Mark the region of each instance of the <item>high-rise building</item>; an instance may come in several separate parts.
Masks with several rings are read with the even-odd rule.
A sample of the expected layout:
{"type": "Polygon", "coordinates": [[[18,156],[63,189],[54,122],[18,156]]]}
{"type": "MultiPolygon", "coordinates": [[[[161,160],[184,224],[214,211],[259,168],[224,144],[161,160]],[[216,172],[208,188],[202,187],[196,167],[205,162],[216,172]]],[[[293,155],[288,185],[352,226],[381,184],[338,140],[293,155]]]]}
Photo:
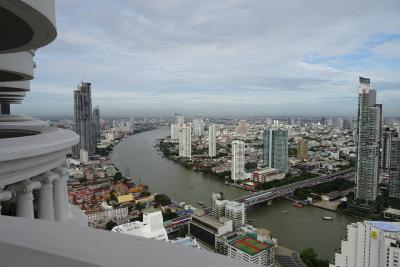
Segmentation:
{"type": "Polygon", "coordinates": [[[321,117],[320,124],[325,126],[327,122],[327,119],[325,117],[321,117]]]}
{"type": "Polygon", "coordinates": [[[382,106],[377,104],[376,103],[376,91],[371,88],[370,83],[370,79],[360,77],[359,82],[358,117],[357,121],[356,140],[357,153],[356,166],[356,173],[355,198],[367,201],[374,201],[377,197],[379,166],[379,159],[380,139],[382,106]]]}
{"type": "Polygon", "coordinates": [[[92,137],[91,139],[93,144],[92,145],[94,149],[94,152],[96,152],[97,148],[97,144],[99,143],[100,135],[100,113],[99,106],[96,106],[93,111],[92,114],[92,137]]]}
{"type": "Polygon", "coordinates": [[[209,151],[209,157],[215,157],[216,155],[216,129],[215,124],[210,124],[209,127],[208,135],[209,151]]]}
{"type": "Polygon", "coordinates": [[[178,138],[179,140],[179,125],[175,124],[171,124],[171,139],[177,140],[178,138]]]}
{"type": "Polygon", "coordinates": [[[308,145],[306,141],[302,138],[300,140],[299,138],[297,149],[297,159],[302,161],[308,158],[308,145]]]}
{"type": "Polygon", "coordinates": [[[236,133],[240,135],[245,135],[247,132],[247,128],[248,126],[246,120],[240,120],[239,123],[238,127],[236,129],[236,133]]]}
{"type": "Polygon", "coordinates": [[[399,239],[400,237],[400,222],[366,221],[349,224],[347,227],[347,238],[341,241],[341,247],[340,252],[336,252],[334,264],[330,264],[330,267],[356,267],[360,266],[367,267],[399,267],[400,251],[399,239]]]}
{"type": "MultiPolygon", "coordinates": [[[[35,52],[53,41],[57,35],[55,7],[55,0],[0,0],[0,103],[1,107],[0,126],[0,266],[129,266],[133,265],[145,267],[165,265],[178,267],[182,266],[201,267],[205,265],[239,267],[244,263],[204,251],[200,251],[153,241],[142,238],[127,237],[122,235],[87,227],[87,217],[78,207],[69,203],[67,186],[68,170],[66,156],[74,145],[79,142],[79,136],[73,131],[56,127],[50,127],[47,122],[11,113],[10,105],[20,104],[30,89],[29,80],[33,79],[34,60],[35,52]],[[118,249],[109,249],[108,244],[118,244],[118,249]]],[[[54,68],[59,68],[51,55],[41,59],[54,68]]],[[[226,229],[217,229],[221,233],[232,231],[232,220],[226,229]]],[[[161,219],[157,224],[163,226],[161,219]]],[[[47,102],[44,96],[43,101],[47,102]]]]}
{"type": "Polygon", "coordinates": [[[184,119],[184,115],[183,115],[176,113],[175,114],[175,123],[178,125],[183,125],[185,123],[184,119]]]}
{"type": "Polygon", "coordinates": [[[231,145],[231,152],[232,156],[231,165],[231,179],[235,182],[240,181],[245,179],[245,170],[244,172],[245,164],[245,144],[243,141],[239,140],[234,140],[231,145]]]}
{"type": "Polygon", "coordinates": [[[400,198],[400,139],[398,134],[397,131],[391,139],[390,157],[389,170],[389,184],[388,188],[390,197],[400,198]]]}
{"type": "Polygon", "coordinates": [[[225,206],[225,217],[232,220],[233,222],[233,229],[235,230],[240,228],[240,226],[245,224],[246,222],[246,210],[245,205],[246,204],[233,201],[226,201],[225,206]]]}
{"type": "Polygon", "coordinates": [[[91,83],[82,82],[74,92],[74,118],[75,122],[74,129],[76,133],[80,136],[80,140],[78,144],[73,147],[73,153],[74,157],[78,158],[80,154],[80,149],[85,149],[91,155],[95,153],[95,148],[93,145],[92,136],[92,113],[91,90],[91,83]]]}
{"type": "Polygon", "coordinates": [[[277,128],[268,128],[264,130],[264,162],[269,168],[273,168],[285,173],[288,172],[289,167],[288,164],[288,133],[287,129],[281,128],[275,127],[277,128]]]}
{"type": "Polygon", "coordinates": [[[343,129],[348,130],[352,129],[351,128],[351,121],[347,119],[344,119],[343,124],[343,129]]]}
{"type": "Polygon", "coordinates": [[[390,154],[392,143],[393,138],[397,135],[397,131],[392,128],[386,127],[382,129],[381,140],[381,142],[380,163],[379,164],[381,169],[386,170],[388,170],[390,165],[390,154]]]}
{"type": "Polygon", "coordinates": [[[335,121],[335,126],[340,129],[343,129],[344,125],[344,121],[343,118],[337,118],[335,121]]]}
{"type": "Polygon", "coordinates": [[[188,124],[184,124],[180,125],[179,130],[179,157],[182,157],[191,158],[191,125],[190,123],[188,124]]]}
{"type": "Polygon", "coordinates": [[[184,124],[184,116],[180,114],[176,113],[175,114],[175,121],[171,123],[171,139],[178,140],[179,138],[179,130],[180,126],[184,124]]]}
{"type": "Polygon", "coordinates": [[[205,127],[204,121],[201,117],[200,119],[193,119],[193,135],[196,136],[202,136],[204,133],[204,125],[205,127]]]}

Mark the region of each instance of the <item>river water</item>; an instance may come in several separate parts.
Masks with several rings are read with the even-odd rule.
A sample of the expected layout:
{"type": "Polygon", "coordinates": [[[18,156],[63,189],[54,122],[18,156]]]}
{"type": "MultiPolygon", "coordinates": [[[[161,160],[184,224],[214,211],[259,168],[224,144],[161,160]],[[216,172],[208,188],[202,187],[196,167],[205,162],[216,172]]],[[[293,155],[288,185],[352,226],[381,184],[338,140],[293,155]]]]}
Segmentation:
{"type": "MultiPolygon", "coordinates": [[[[209,204],[212,192],[224,192],[226,199],[232,199],[248,193],[247,191],[231,186],[225,185],[221,179],[199,174],[186,169],[177,164],[166,159],[154,148],[157,139],[165,137],[171,132],[166,127],[155,130],[131,136],[116,146],[112,155],[112,160],[125,176],[132,177],[138,182],[147,184],[152,192],[163,193],[178,202],[183,202],[197,206],[198,200],[209,204]]],[[[357,221],[358,219],[313,207],[297,208],[293,207],[290,202],[284,200],[274,201],[271,206],[259,205],[248,210],[248,219],[254,220],[257,227],[267,228],[277,240],[281,244],[299,251],[309,247],[314,248],[320,257],[326,259],[334,259],[334,249],[339,247],[341,239],[345,236],[347,224],[357,221]],[[325,221],[321,219],[325,216],[333,217],[334,221],[325,221]],[[282,211],[289,211],[288,213],[282,211]]]]}

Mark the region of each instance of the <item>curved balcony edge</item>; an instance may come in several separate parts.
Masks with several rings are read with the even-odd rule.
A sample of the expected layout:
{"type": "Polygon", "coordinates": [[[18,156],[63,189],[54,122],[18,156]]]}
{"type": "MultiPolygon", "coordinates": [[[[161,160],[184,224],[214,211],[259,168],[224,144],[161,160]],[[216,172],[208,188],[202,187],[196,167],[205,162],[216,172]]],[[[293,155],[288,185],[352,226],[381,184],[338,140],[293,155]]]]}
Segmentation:
{"type": "Polygon", "coordinates": [[[5,185],[15,183],[32,177],[50,170],[59,166],[65,161],[65,155],[69,152],[71,147],[79,142],[79,136],[74,132],[67,130],[51,127],[28,125],[6,125],[0,124],[0,130],[7,138],[0,139],[0,185],[5,185]],[[8,137],[13,134],[21,137],[8,137]]]}

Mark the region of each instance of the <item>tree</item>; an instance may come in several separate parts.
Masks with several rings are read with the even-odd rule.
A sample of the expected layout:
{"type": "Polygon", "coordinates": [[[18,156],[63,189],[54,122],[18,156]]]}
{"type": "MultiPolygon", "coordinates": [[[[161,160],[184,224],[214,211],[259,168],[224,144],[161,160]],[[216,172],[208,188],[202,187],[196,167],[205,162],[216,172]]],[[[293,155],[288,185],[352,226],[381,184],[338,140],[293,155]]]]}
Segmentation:
{"type": "Polygon", "coordinates": [[[171,204],[171,200],[170,199],[167,195],[163,194],[159,194],[155,196],[155,206],[164,206],[169,205],[171,204]]]}
{"type": "Polygon", "coordinates": [[[180,237],[186,237],[188,233],[188,230],[187,226],[185,226],[179,229],[177,234],[179,238],[180,237]]]}
{"type": "Polygon", "coordinates": [[[145,208],[147,206],[143,203],[139,202],[137,202],[135,206],[136,211],[137,210],[141,210],[145,208]]]}
{"type": "Polygon", "coordinates": [[[109,221],[108,221],[105,227],[106,230],[111,231],[112,229],[113,228],[118,225],[117,224],[117,223],[111,220],[109,221]]]}
{"type": "Polygon", "coordinates": [[[163,213],[163,221],[166,221],[171,220],[178,217],[177,213],[175,212],[173,212],[169,209],[168,209],[164,212],[163,213]]]}
{"type": "Polygon", "coordinates": [[[118,173],[117,171],[114,177],[113,180],[114,181],[116,182],[122,180],[123,178],[123,176],[121,172],[119,170],[118,173]]]}
{"type": "Polygon", "coordinates": [[[145,191],[140,194],[144,197],[145,196],[149,196],[152,194],[150,192],[146,191],[145,191]]]}
{"type": "Polygon", "coordinates": [[[304,249],[300,254],[300,256],[303,262],[309,267],[327,267],[329,266],[329,262],[325,260],[322,260],[318,259],[318,256],[316,252],[311,248],[306,248],[308,249],[304,249]]]}

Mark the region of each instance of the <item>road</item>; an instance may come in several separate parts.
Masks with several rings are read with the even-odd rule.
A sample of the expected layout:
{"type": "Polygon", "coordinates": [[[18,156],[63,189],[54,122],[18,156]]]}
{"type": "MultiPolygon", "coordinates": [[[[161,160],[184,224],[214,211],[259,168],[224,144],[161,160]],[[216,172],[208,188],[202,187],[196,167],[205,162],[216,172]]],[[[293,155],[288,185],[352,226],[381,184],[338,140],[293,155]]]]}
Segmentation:
{"type": "Polygon", "coordinates": [[[233,200],[239,202],[244,202],[247,207],[260,203],[272,200],[275,198],[281,197],[286,195],[291,194],[297,189],[301,188],[310,187],[338,179],[345,179],[350,177],[354,175],[354,168],[344,170],[328,175],[323,175],[313,178],[297,182],[279,187],[273,188],[267,190],[261,191],[244,196],[233,200]]]}

